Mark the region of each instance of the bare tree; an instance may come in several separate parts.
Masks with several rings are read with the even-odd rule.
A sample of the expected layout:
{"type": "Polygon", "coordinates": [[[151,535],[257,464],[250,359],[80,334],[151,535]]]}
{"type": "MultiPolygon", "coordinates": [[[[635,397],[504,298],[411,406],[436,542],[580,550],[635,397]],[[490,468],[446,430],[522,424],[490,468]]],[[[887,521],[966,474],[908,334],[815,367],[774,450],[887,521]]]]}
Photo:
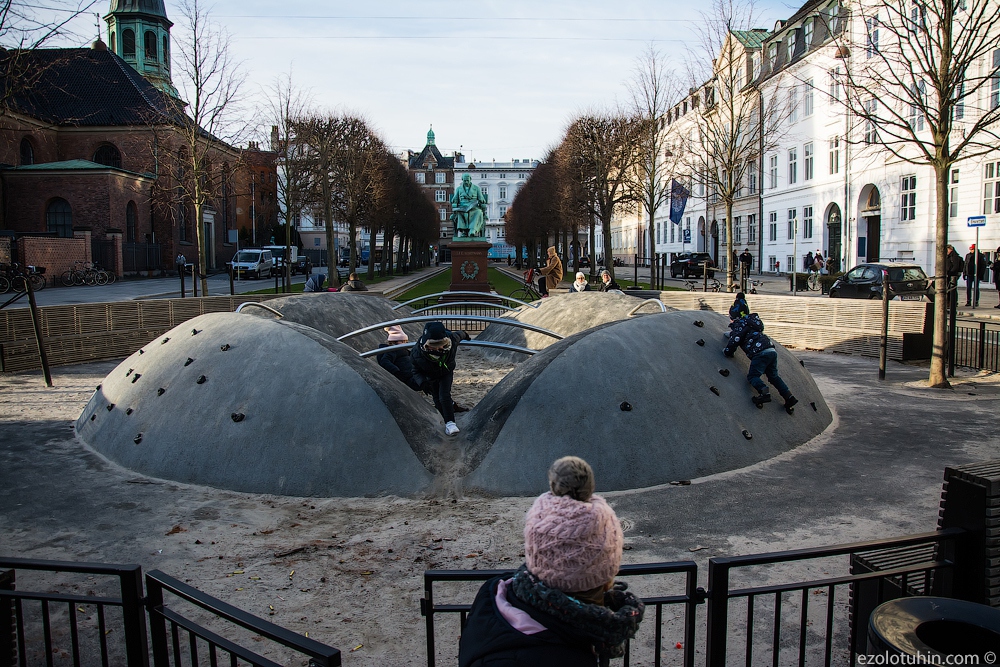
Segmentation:
{"type": "Polygon", "coordinates": [[[946,388],[950,386],[946,376],[947,300],[947,257],[949,209],[949,175],[952,165],[960,159],[974,158],[996,150],[1000,140],[996,123],[1000,118],[1000,55],[1000,5],[992,0],[930,0],[908,1],[872,0],[859,6],[855,31],[845,31],[841,44],[852,60],[845,74],[845,104],[861,132],[852,139],[863,145],[877,145],[907,163],[932,166],[935,176],[935,286],[939,307],[934,309],[933,346],[929,377],[930,387],[946,388]]]}
{"type": "Polygon", "coordinates": [[[693,63],[711,63],[711,70],[696,64],[691,71],[693,103],[698,108],[689,131],[683,162],[695,181],[704,184],[709,204],[724,205],[728,285],[730,290],[736,289],[732,226],[734,203],[743,196],[749,172],[757,167],[762,155],[776,148],[789,113],[788,106],[778,94],[765,99],[758,86],[761,71],[759,58],[752,58],[767,32],[753,28],[757,18],[752,3],[739,0],[714,0],[710,11],[704,15],[699,32],[702,52],[693,63]]]}
{"type": "Polygon", "coordinates": [[[207,247],[203,223],[204,207],[213,194],[211,156],[218,151],[226,151],[246,134],[246,128],[235,121],[239,113],[240,89],[246,78],[239,64],[232,59],[228,33],[210,19],[209,10],[198,0],[182,0],[181,7],[184,23],[181,31],[175,35],[176,82],[182,98],[187,100],[186,113],[188,121],[178,128],[185,148],[187,177],[178,182],[194,208],[195,234],[203,295],[208,293],[206,254],[207,247]]]}
{"type": "MultiPolygon", "coordinates": [[[[648,246],[651,259],[655,250],[655,216],[660,207],[669,202],[670,192],[670,178],[676,168],[677,155],[668,149],[668,139],[665,120],[667,114],[679,95],[679,83],[673,72],[667,68],[665,57],[650,44],[637,61],[632,78],[627,84],[631,98],[632,111],[642,124],[632,186],[648,219],[648,246]]],[[[656,283],[656,264],[651,260],[651,285],[656,283]]]]}
{"type": "MultiPolygon", "coordinates": [[[[327,231],[328,254],[332,266],[336,260],[334,240],[334,218],[348,225],[350,255],[349,268],[353,271],[358,264],[358,254],[356,240],[358,229],[366,223],[374,208],[387,149],[384,143],[370,128],[362,118],[349,114],[312,116],[301,124],[298,135],[307,146],[310,158],[316,199],[322,208],[327,231]]],[[[331,283],[339,283],[339,277],[331,274],[331,283]]]]}
{"type": "Polygon", "coordinates": [[[584,115],[574,120],[567,129],[565,137],[557,152],[561,172],[569,178],[575,179],[584,189],[590,215],[602,223],[606,264],[610,273],[614,276],[611,225],[616,213],[624,213],[634,209],[636,202],[635,192],[631,187],[631,174],[635,167],[639,150],[642,125],[635,117],[620,113],[605,112],[584,115]]]}
{"type": "Polygon", "coordinates": [[[306,153],[306,147],[297,137],[297,127],[310,113],[310,97],[295,85],[290,72],[276,79],[267,94],[268,104],[265,115],[270,123],[271,150],[277,154],[280,168],[277,184],[277,206],[285,227],[285,259],[283,266],[286,284],[291,285],[291,269],[290,262],[294,223],[306,207],[309,193],[312,188],[312,173],[306,153]]]}

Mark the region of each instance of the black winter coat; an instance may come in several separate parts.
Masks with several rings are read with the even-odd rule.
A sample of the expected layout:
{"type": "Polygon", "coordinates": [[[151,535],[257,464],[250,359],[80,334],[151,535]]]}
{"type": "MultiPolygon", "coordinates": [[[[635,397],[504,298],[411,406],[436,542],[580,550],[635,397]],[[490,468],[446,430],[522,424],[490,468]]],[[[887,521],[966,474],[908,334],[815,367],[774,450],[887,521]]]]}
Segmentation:
{"type": "Polygon", "coordinates": [[[423,333],[411,352],[411,359],[416,375],[416,380],[421,387],[428,380],[438,380],[453,372],[456,367],[456,360],[459,342],[463,340],[469,340],[469,335],[463,331],[454,332],[446,329],[440,322],[429,322],[425,327],[423,333]],[[449,351],[439,359],[431,358],[422,348],[426,340],[438,340],[447,337],[451,338],[452,345],[449,351]]]}
{"type": "Polygon", "coordinates": [[[621,291],[621,287],[619,285],[613,278],[609,283],[605,284],[602,280],[600,287],[599,285],[598,291],[602,292],[606,292],[610,290],[617,290],[621,291]]]}
{"type": "Polygon", "coordinates": [[[496,607],[495,598],[499,582],[510,575],[489,580],[480,589],[469,613],[467,622],[462,634],[459,651],[459,667],[597,667],[598,659],[592,645],[583,638],[573,634],[571,628],[561,627],[561,622],[526,606],[509,593],[508,599],[513,605],[523,610],[548,629],[532,635],[526,635],[515,629],[505,620],[496,607]]]}
{"type": "Polygon", "coordinates": [[[742,318],[731,323],[730,327],[732,331],[727,345],[724,350],[725,357],[733,357],[738,346],[742,348],[748,358],[752,359],[761,352],[768,349],[774,348],[774,344],[762,331],[763,325],[758,315],[754,313],[746,317],[742,318]]]}
{"type": "MultiPolygon", "coordinates": [[[[416,374],[411,356],[411,350],[406,348],[400,348],[377,355],[377,360],[380,366],[387,370],[398,379],[406,384],[412,389],[419,391],[421,387],[416,383],[415,374],[416,374]]],[[[390,347],[387,343],[379,344],[379,348],[390,347]]]]}

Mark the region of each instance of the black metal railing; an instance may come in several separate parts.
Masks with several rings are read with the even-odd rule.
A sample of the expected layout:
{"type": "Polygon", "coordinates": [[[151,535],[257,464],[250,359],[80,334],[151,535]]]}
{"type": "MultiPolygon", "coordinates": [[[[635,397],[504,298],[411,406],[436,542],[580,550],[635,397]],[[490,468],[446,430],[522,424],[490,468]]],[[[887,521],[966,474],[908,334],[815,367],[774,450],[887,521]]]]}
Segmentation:
{"type": "MultiPolygon", "coordinates": [[[[127,242],[122,244],[123,271],[129,273],[134,272],[157,271],[162,269],[161,248],[160,244],[127,242]]],[[[102,262],[100,266],[113,266],[102,262]]]]}
{"type": "MultiPolygon", "coordinates": [[[[142,606],[142,574],[139,565],[114,565],[0,558],[0,571],[7,570],[0,583],[0,667],[45,663],[52,666],[55,656],[61,656],[60,663],[68,660],[74,665],[126,665],[138,667],[148,665],[146,619],[142,606]],[[37,571],[59,575],[76,574],[118,579],[113,595],[53,593],[50,585],[44,585],[45,591],[17,589],[16,574],[23,571],[37,571]]],[[[102,589],[108,583],[87,580],[87,588],[102,589]]]]}
{"type": "Polygon", "coordinates": [[[1000,371],[1000,323],[981,321],[957,321],[954,340],[955,346],[955,365],[982,370],[1000,371]]]}
{"type": "Polygon", "coordinates": [[[186,655],[192,667],[200,666],[199,653],[204,649],[212,666],[219,664],[220,656],[224,656],[224,662],[235,665],[241,661],[256,667],[276,667],[281,664],[300,664],[295,658],[308,657],[310,667],[332,667],[341,665],[341,658],[338,650],[259,618],[202,592],[159,571],[154,571],[146,574],[147,608],[150,618],[150,638],[154,667],[182,667],[186,655]],[[254,638],[270,640],[276,655],[281,654],[282,663],[253,651],[194,620],[190,614],[183,615],[174,606],[166,604],[164,592],[208,614],[202,614],[211,621],[225,626],[227,632],[249,631],[254,638]]]}
{"type": "MultiPolygon", "coordinates": [[[[485,304],[445,306],[422,314],[439,316],[441,321],[446,328],[453,330],[461,329],[473,333],[479,333],[485,330],[489,323],[484,321],[453,320],[449,319],[448,315],[456,315],[498,318],[509,312],[509,308],[503,308],[483,303],[485,304]]],[[[414,310],[435,304],[437,299],[432,299],[427,303],[423,303],[419,306],[411,305],[414,310]]]]}
{"type": "Polygon", "coordinates": [[[927,594],[936,582],[938,594],[950,594],[950,587],[934,581],[935,576],[952,568],[953,561],[944,555],[952,553],[955,541],[967,533],[954,529],[887,540],[735,557],[710,558],[706,646],[708,667],[720,667],[741,662],[735,655],[729,660],[729,649],[742,642],[743,662],[748,666],[769,662],[775,666],[793,661],[798,665],[821,664],[830,667],[838,656],[849,656],[848,665],[855,664],[868,616],[861,608],[868,610],[888,599],[915,594],[927,594]],[[889,569],[854,568],[858,556],[878,552],[885,561],[885,550],[910,548],[922,545],[932,545],[925,558],[909,558],[903,563],[889,561],[889,569]],[[749,581],[762,577],[768,580],[783,578],[777,566],[789,564],[787,582],[733,587],[733,578],[738,572],[749,581]],[[826,574],[803,581],[804,572],[826,574]],[[782,651],[798,653],[791,659],[782,659],[782,651]],[[828,576],[839,567],[847,573],[828,576]],[[850,561],[838,563],[835,558],[847,556],[850,561]],[[747,568],[766,568],[754,572],[747,568]]]}
{"type": "MultiPolygon", "coordinates": [[[[641,598],[646,605],[645,619],[636,638],[629,642],[624,660],[624,667],[629,667],[633,659],[642,664],[652,664],[658,667],[664,662],[664,650],[669,648],[683,656],[683,667],[693,667],[695,652],[696,607],[704,600],[704,593],[697,586],[697,565],[691,561],[622,566],[617,576],[620,580],[643,576],[665,576],[680,575],[683,584],[673,586],[675,593],[641,598]],[[664,619],[664,607],[683,606],[679,624],[672,623],[676,618],[664,619]]],[[[421,600],[421,614],[425,617],[427,661],[428,667],[436,665],[435,616],[442,613],[459,615],[459,629],[464,628],[471,603],[445,604],[435,603],[434,588],[435,582],[482,582],[497,576],[512,574],[513,570],[429,570],[424,572],[424,596],[421,600]]]]}

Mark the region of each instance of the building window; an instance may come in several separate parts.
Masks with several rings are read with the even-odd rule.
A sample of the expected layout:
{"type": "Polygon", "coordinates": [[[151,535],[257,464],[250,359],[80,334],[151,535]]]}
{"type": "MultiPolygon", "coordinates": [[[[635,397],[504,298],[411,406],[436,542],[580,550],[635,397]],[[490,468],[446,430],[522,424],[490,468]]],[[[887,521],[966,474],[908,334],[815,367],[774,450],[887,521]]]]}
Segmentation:
{"type": "Polygon", "coordinates": [[[756,194],[758,185],[757,168],[757,164],[754,160],[748,163],[747,172],[748,194],[756,194]]]}
{"type": "Polygon", "coordinates": [[[163,36],[162,41],[162,45],[163,61],[165,65],[169,68],[170,61],[169,56],[169,49],[168,51],[169,40],[167,36],[163,36]]]}
{"type": "Polygon", "coordinates": [[[775,154],[769,157],[769,163],[770,181],[769,185],[771,189],[777,188],[778,172],[778,156],[775,154]]]}
{"type": "Polygon", "coordinates": [[[984,178],[985,183],[984,188],[984,197],[983,214],[989,214],[1000,213],[1000,162],[990,162],[985,165],[984,178]]]}
{"type": "Polygon", "coordinates": [[[803,110],[803,115],[806,117],[812,116],[814,109],[814,79],[809,79],[805,81],[804,87],[803,110]]]}
{"type": "Polygon", "coordinates": [[[865,103],[865,110],[868,116],[865,120],[864,129],[864,144],[869,145],[874,144],[877,140],[877,133],[875,123],[875,115],[877,111],[877,100],[874,97],[865,103]]]}
{"type": "Polygon", "coordinates": [[[789,89],[789,121],[795,123],[798,119],[798,87],[793,85],[789,89]]]}
{"type": "Polygon", "coordinates": [[[813,143],[811,142],[804,145],[804,180],[811,180],[814,175],[814,152],[813,143]]]}
{"type": "Polygon", "coordinates": [[[786,47],[786,56],[787,54],[786,62],[791,62],[794,56],[795,51],[796,39],[796,31],[792,30],[789,34],[787,38],[786,47]]]}
{"type": "Polygon", "coordinates": [[[992,59],[992,70],[994,74],[991,78],[990,89],[990,109],[995,109],[1000,107],[1000,49],[993,50],[992,59]]]}
{"type": "Polygon", "coordinates": [[[435,172],[435,184],[441,184],[446,183],[446,173],[442,172],[435,172]]]}
{"type": "Polygon", "coordinates": [[[840,67],[837,67],[829,71],[829,95],[832,101],[839,102],[841,97],[840,67]]]}
{"type": "Polygon", "coordinates": [[[959,182],[959,168],[954,168],[951,170],[950,181],[951,186],[949,190],[949,217],[953,218],[958,216],[958,190],[957,186],[959,182]]]}
{"type": "Polygon", "coordinates": [[[965,95],[964,88],[964,80],[958,84],[954,101],[953,114],[954,119],[959,120],[964,118],[965,95]]]}
{"type": "Polygon", "coordinates": [[[93,161],[106,166],[118,168],[122,167],[121,155],[119,150],[114,146],[110,144],[105,144],[98,148],[94,156],[93,161]]]}
{"type": "Polygon", "coordinates": [[[484,182],[479,185],[480,189],[484,196],[489,202],[489,189],[488,184],[484,182]]]}
{"type": "Polygon", "coordinates": [[[777,263],[776,256],[768,256],[769,270],[771,272],[777,272],[777,263]]]}
{"type": "Polygon", "coordinates": [[[877,15],[866,19],[866,58],[870,59],[879,52],[879,20],[877,15]]]}
{"type": "Polygon", "coordinates": [[[506,206],[503,206],[499,207],[499,215],[500,219],[504,219],[503,218],[506,214],[507,210],[508,210],[506,206]]]}
{"type": "Polygon", "coordinates": [[[112,30],[109,37],[110,41],[110,50],[112,53],[116,53],[116,33],[112,30]]]}
{"type": "Polygon", "coordinates": [[[776,242],[777,238],[777,212],[775,211],[769,213],[769,241],[776,242]]]}
{"type": "Polygon", "coordinates": [[[805,206],[803,209],[803,219],[802,223],[803,227],[803,239],[812,239],[813,235],[813,206],[805,206]]]}
{"type": "Polygon", "coordinates": [[[415,182],[420,184],[424,184],[425,182],[425,176],[424,172],[415,172],[414,174],[415,182]]]}
{"type": "Polygon", "coordinates": [[[131,29],[127,29],[122,32],[122,54],[124,58],[129,58],[134,59],[136,55],[135,34],[131,29]]]}
{"type": "Polygon", "coordinates": [[[742,235],[741,231],[742,217],[740,216],[735,216],[733,222],[733,241],[735,245],[741,243],[742,235]]]}
{"type": "Polygon", "coordinates": [[[756,225],[756,214],[747,215],[747,242],[752,245],[756,243],[757,230],[756,225]]]}
{"type": "Polygon", "coordinates": [[[669,226],[670,232],[670,243],[675,243],[676,235],[675,225],[672,222],[669,226]]]}
{"type": "Polygon", "coordinates": [[[901,189],[902,194],[901,199],[901,221],[911,221],[915,220],[916,188],[916,175],[902,176],[901,189]]]}
{"type": "Polygon", "coordinates": [[[20,165],[25,166],[34,164],[33,147],[30,141],[26,138],[22,138],[20,145],[20,165]]]}
{"type": "Polygon", "coordinates": [[[447,201],[447,192],[444,190],[435,190],[435,202],[443,202],[447,201]]]}
{"type": "Polygon", "coordinates": [[[439,217],[441,221],[446,221],[448,218],[446,209],[442,208],[440,209],[439,210],[439,217]]]}
{"type": "Polygon", "coordinates": [[[56,198],[51,201],[46,210],[46,224],[48,232],[55,232],[58,237],[63,238],[73,238],[72,225],[72,211],[68,202],[61,198],[56,198]]]}
{"type": "Polygon", "coordinates": [[[911,128],[918,131],[923,130],[924,124],[924,113],[923,115],[926,86],[924,82],[920,81],[911,85],[909,91],[911,98],[909,113],[909,124],[911,128]]]}
{"type": "Polygon", "coordinates": [[[839,162],[840,152],[839,137],[835,137],[829,140],[829,173],[832,175],[839,173],[839,162]]]}
{"type": "Polygon", "coordinates": [[[504,173],[500,173],[499,176],[500,179],[504,179],[506,178],[506,174],[504,173]]]}
{"type": "Polygon", "coordinates": [[[756,81],[760,75],[761,65],[761,55],[758,51],[751,54],[751,81],[756,81]]]}
{"type": "Polygon", "coordinates": [[[793,208],[787,210],[787,239],[790,240],[794,239],[797,231],[797,209],[793,208]]]}
{"type": "Polygon", "coordinates": [[[792,148],[788,150],[788,184],[791,185],[797,183],[797,148],[792,148]]]}
{"type": "Polygon", "coordinates": [[[135,203],[131,201],[129,201],[126,208],[126,242],[132,243],[136,242],[136,231],[137,211],[135,203]]]}
{"type": "Polygon", "coordinates": [[[145,59],[155,61],[158,59],[156,34],[152,31],[146,31],[144,35],[144,51],[145,59]]]}
{"type": "Polygon", "coordinates": [[[505,186],[499,186],[498,189],[498,196],[500,200],[505,200],[507,197],[507,187],[505,186]]]}
{"type": "Polygon", "coordinates": [[[768,48],[768,62],[769,68],[773,71],[776,67],[778,51],[778,43],[771,43],[768,48]]]}
{"type": "Polygon", "coordinates": [[[805,49],[808,49],[812,44],[814,32],[814,20],[810,18],[803,23],[803,37],[805,49]]]}

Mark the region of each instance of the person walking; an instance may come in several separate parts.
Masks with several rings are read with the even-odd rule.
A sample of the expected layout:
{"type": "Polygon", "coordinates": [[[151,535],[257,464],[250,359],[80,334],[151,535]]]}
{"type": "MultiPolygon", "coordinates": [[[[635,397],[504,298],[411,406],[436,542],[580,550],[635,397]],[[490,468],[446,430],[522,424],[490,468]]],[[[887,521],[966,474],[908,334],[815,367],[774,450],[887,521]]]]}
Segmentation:
{"type": "Polygon", "coordinates": [[[949,305],[954,305],[957,301],[957,281],[964,271],[964,262],[961,256],[958,255],[953,246],[949,244],[946,247],[946,273],[948,285],[947,285],[950,296],[948,301],[949,305]]]}
{"type": "Polygon", "coordinates": [[[428,393],[432,396],[435,406],[445,421],[445,434],[449,436],[457,435],[460,430],[455,421],[455,411],[451,391],[459,343],[463,340],[469,340],[470,336],[464,331],[450,331],[438,320],[426,324],[422,334],[416,345],[412,348],[411,355],[414,371],[414,381],[419,389],[428,393]]]}
{"type": "Polygon", "coordinates": [[[976,248],[975,243],[969,246],[970,253],[966,254],[964,268],[962,275],[966,282],[966,291],[967,295],[966,306],[978,307],[980,294],[980,282],[986,279],[988,267],[984,254],[976,248]]]}
{"type": "Polygon", "coordinates": [[[175,259],[175,264],[179,275],[185,272],[187,263],[186,256],[182,253],[178,253],[175,259]]]}
{"type": "Polygon", "coordinates": [[[747,291],[751,271],[753,262],[753,256],[750,252],[748,247],[745,247],[743,252],[738,257],[740,268],[740,282],[742,291],[747,291]]]}
{"type": "Polygon", "coordinates": [[[460,637],[459,667],[606,667],[612,658],[624,656],[628,640],[634,637],[645,612],[644,603],[628,590],[626,583],[614,581],[622,560],[623,534],[619,520],[606,501],[594,493],[594,473],[585,460],[570,455],[554,462],[548,472],[550,490],[537,498],[526,515],[524,533],[525,563],[514,573],[492,578],[480,587],[460,637]]]}
{"type": "Polygon", "coordinates": [[[748,383],[759,393],[751,399],[758,408],[771,401],[769,388],[761,379],[761,375],[765,375],[768,381],[778,392],[784,400],[784,409],[790,413],[792,408],[798,402],[778,373],[778,355],[773,343],[763,332],[764,326],[759,316],[755,312],[730,323],[731,330],[729,341],[723,351],[726,357],[732,358],[737,348],[742,349],[751,362],[747,376],[748,383]]]}
{"type": "Polygon", "coordinates": [[[545,266],[540,268],[539,271],[542,275],[538,280],[539,291],[543,297],[548,297],[550,289],[556,288],[563,277],[563,269],[561,261],[557,255],[555,246],[552,246],[547,249],[547,261],[545,266]]]}
{"type": "Polygon", "coordinates": [[[991,267],[993,274],[993,281],[998,294],[998,305],[994,306],[994,308],[1000,309],[1000,247],[998,247],[994,255],[994,258],[991,267]]]}
{"type": "Polygon", "coordinates": [[[611,276],[610,272],[607,270],[601,270],[601,278],[602,282],[597,291],[606,292],[613,290],[621,291],[621,287],[619,285],[611,276]]]}

